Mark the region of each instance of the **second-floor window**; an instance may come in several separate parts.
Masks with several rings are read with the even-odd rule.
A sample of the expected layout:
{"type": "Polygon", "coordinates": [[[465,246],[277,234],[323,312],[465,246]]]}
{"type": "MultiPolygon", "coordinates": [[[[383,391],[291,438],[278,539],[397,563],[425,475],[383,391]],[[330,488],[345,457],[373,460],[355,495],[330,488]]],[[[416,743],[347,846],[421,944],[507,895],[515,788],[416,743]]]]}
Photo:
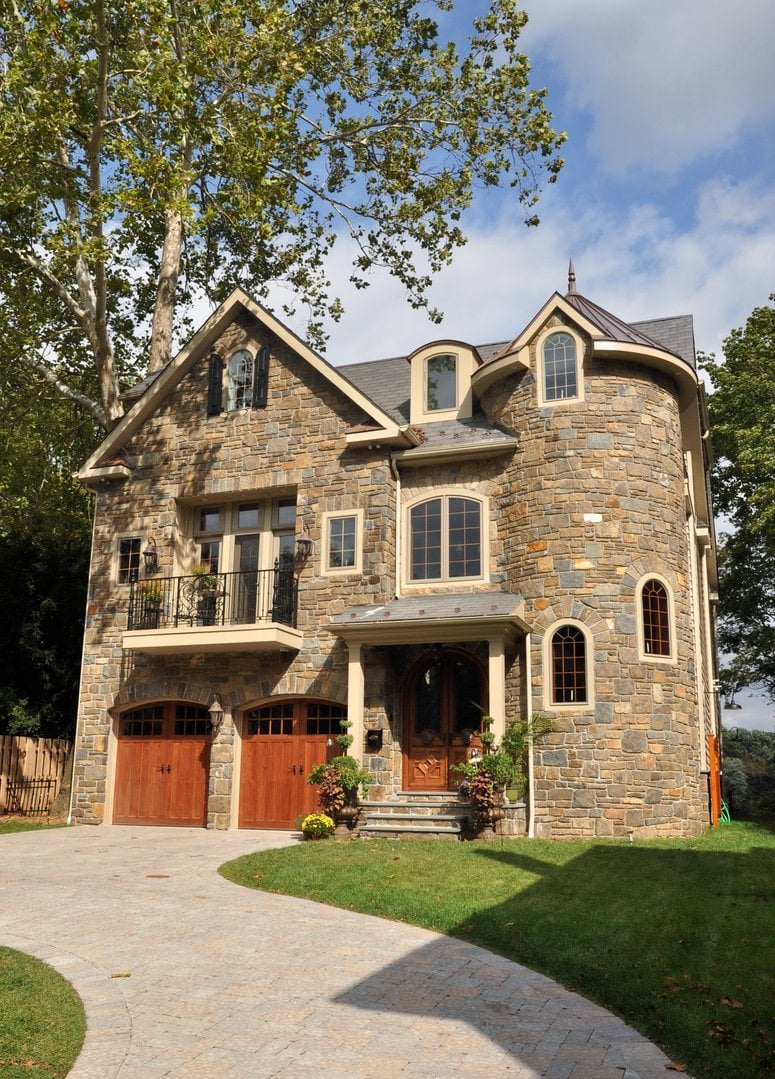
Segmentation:
{"type": "Polygon", "coordinates": [[[643,649],[648,656],[668,657],[671,655],[669,604],[667,589],[659,580],[649,579],[642,585],[641,594],[643,649]]]}
{"type": "Polygon", "coordinates": [[[482,577],[482,503],[476,499],[453,495],[441,495],[416,504],[410,509],[409,518],[410,541],[409,576],[411,581],[443,581],[482,577]]]}

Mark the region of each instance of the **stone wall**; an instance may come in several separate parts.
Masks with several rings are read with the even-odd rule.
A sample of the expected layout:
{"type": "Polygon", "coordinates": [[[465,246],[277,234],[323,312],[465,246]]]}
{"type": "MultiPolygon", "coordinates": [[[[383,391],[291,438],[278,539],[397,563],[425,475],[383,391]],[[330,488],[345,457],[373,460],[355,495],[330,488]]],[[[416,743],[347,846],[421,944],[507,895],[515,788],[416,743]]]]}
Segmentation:
{"type": "Polygon", "coordinates": [[[520,447],[505,472],[501,503],[504,567],[514,590],[527,598],[525,618],[534,629],[531,659],[533,706],[554,715],[555,731],[536,755],[536,814],[539,833],[550,836],[621,835],[693,834],[706,823],[706,783],[699,771],[700,754],[680,417],[675,388],[667,377],[625,361],[594,362],[587,353],[584,375],[586,398],[537,408],[535,379],[531,370],[492,389],[484,402],[489,418],[520,434],[520,447]],[[557,623],[568,619],[584,625],[594,650],[592,692],[587,706],[552,706],[544,676],[549,666],[548,637],[557,623]],[[681,663],[642,657],[638,651],[636,587],[640,579],[654,572],[668,583],[674,599],[673,631],[681,663]]]}

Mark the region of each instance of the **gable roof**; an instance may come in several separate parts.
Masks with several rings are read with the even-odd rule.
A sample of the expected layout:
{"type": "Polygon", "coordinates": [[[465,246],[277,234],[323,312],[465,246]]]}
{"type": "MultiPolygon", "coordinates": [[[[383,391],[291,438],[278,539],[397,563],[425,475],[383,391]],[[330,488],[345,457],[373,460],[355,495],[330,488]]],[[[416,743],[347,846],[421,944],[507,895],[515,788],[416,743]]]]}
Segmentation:
{"type": "Polygon", "coordinates": [[[290,348],[304,361],[363,412],[368,430],[385,441],[405,446],[417,445],[418,439],[400,416],[390,415],[339,370],[331,365],[271,313],[238,287],[206,321],[174,358],[161,370],[147,377],[125,397],[133,402],[131,407],[95,450],[79,471],[78,478],[86,483],[109,479],[124,479],[130,474],[125,464],[117,463],[117,454],[188,372],[196,361],[212,347],[241,309],[249,312],[272,334],[290,348]]]}

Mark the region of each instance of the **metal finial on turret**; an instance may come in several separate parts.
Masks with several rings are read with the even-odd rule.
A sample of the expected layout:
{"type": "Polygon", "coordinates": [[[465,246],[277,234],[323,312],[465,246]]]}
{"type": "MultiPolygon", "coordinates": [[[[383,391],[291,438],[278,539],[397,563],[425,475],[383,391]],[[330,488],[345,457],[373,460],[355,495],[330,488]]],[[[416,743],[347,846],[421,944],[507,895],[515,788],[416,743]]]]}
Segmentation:
{"type": "Polygon", "coordinates": [[[568,293],[571,294],[576,292],[576,278],[575,271],[572,259],[569,261],[568,276],[568,293]]]}

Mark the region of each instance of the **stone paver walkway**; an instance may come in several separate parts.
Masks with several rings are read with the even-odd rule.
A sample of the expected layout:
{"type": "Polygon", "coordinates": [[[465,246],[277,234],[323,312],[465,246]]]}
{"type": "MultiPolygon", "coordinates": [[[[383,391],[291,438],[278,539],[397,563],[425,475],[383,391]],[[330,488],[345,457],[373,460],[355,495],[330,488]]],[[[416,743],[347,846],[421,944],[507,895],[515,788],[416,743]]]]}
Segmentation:
{"type": "Polygon", "coordinates": [[[255,849],[286,845],[294,841],[288,833],[212,832],[191,829],[85,827],[0,837],[0,942],[43,958],[70,979],[85,1002],[88,1036],[70,1079],[204,1079],[221,1077],[367,1079],[402,1077],[478,1079],[483,1076],[568,1079],[668,1079],[667,1059],[657,1048],[610,1013],[540,975],[476,947],[415,928],[291,898],[250,891],[225,882],[214,870],[224,861],[255,849]]]}

